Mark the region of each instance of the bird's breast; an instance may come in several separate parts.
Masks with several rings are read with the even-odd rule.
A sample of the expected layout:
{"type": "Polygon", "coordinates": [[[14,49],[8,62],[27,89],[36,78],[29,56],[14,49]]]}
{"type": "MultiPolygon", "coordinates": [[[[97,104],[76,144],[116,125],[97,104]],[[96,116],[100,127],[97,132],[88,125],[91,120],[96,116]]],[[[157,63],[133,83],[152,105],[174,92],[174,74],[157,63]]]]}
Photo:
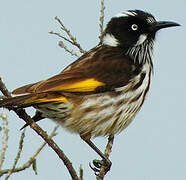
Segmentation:
{"type": "Polygon", "coordinates": [[[77,100],[58,104],[43,105],[40,109],[45,115],[47,117],[53,119],[59,123],[64,127],[73,132],[79,133],[80,135],[87,134],[91,134],[91,136],[104,136],[117,133],[121,131],[128,126],[131,121],[142,105],[144,101],[147,92],[149,88],[150,82],[151,70],[148,65],[144,65],[141,72],[136,76],[130,80],[128,84],[122,87],[116,88],[115,91],[110,92],[106,92],[89,95],[85,95],[80,98],[77,96],[72,97],[77,100]]]}
{"type": "Polygon", "coordinates": [[[114,92],[107,92],[84,96],[80,103],[72,108],[71,115],[69,119],[65,121],[64,126],[72,131],[78,132],[80,134],[90,134],[93,136],[104,136],[117,133],[126,128],[142,105],[144,101],[147,92],[149,88],[150,82],[151,70],[148,65],[144,65],[141,72],[136,76],[132,79],[130,81],[127,85],[122,87],[116,88],[114,92]]]}

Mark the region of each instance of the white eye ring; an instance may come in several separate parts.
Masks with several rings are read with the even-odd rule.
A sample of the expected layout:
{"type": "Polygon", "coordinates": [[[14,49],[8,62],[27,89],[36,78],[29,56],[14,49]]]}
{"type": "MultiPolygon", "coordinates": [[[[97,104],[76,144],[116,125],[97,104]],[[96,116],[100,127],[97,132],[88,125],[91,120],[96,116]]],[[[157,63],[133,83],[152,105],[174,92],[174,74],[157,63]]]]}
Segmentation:
{"type": "Polygon", "coordinates": [[[137,24],[133,24],[131,27],[132,30],[134,31],[138,30],[138,25],[137,24]]]}

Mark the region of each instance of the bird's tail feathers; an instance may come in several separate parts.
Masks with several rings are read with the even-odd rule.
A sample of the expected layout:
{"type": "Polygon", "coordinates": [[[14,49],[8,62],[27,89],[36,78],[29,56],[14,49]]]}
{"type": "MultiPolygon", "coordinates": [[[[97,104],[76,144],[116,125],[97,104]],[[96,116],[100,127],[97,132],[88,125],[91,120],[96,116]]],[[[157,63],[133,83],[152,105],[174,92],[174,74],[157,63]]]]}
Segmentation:
{"type": "Polygon", "coordinates": [[[52,92],[46,92],[42,93],[34,94],[30,94],[19,96],[13,97],[0,100],[0,108],[2,107],[10,109],[18,108],[22,108],[36,105],[46,103],[52,102],[57,103],[66,102],[67,100],[63,95],[58,93],[52,92]]]}

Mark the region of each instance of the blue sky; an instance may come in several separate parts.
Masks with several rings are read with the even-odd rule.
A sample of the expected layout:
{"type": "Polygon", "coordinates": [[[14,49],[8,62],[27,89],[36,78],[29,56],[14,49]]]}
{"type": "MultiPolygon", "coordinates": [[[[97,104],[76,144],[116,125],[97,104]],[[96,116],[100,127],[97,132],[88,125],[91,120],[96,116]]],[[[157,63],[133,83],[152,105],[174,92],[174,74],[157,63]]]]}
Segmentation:
{"type": "MultiPolygon", "coordinates": [[[[172,1],[149,1],[145,0],[137,1],[132,0],[128,1],[119,0],[111,1],[106,0],[105,23],[114,15],[124,10],[133,9],[140,9],[150,12],[155,16],[157,20],[170,20],[180,23],[182,27],[171,28],[160,31],[157,36],[154,54],[154,73],[150,90],[142,108],[132,123],[126,130],[116,136],[110,159],[113,163],[112,168],[105,179],[152,180],[163,179],[174,180],[178,179],[181,180],[186,178],[186,96],[185,70],[186,64],[185,48],[186,34],[185,14],[186,1],[182,0],[172,1]]],[[[67,53],[57,45],[60,39],[47,33],[50,31],[60,31],[59,26],[54,19],[55,15],[60,18],[77,38],[83,48],[87,50],[94,46],[98,43],[99,27],[99,11],[100,5],[99,1],[82,0],[78,1],[69,0],[39,1],[35,0],[29,1],[18,0],[16,1],[1,1],[0,10],[0,74],[9,89],[12,90],[22,85],[38,81],[59,73],[63,68],[76,59],[67,53]]],[[[55,140],[58,144],[70,158],[77,170],[81,163],[84,169],[84,179],[95,179],[93,172],[88,168],[88,163],[94,159],[99,158],[77,135],[71,134],[60,127],[55,140]]],[[[35,175],[31,169],[13,175],[10,179],[17,180],[22,180],[27,178],[36,180],[47,179],[70,179],[68,172],[55,153],[47,146],[38,157],[37,161],[38,171],[38,175],[35,175]]],[[[9,148],[6,155],[6,162],[3,168],[8,168],[12,163],[14,155],[18,146],[18,140],[21,133],[18,129],[23,125],[23,121],[18,119],[13,112],[8,112],[5,110],[0,110],[8,113],[9,126],[10,130],[9,144],[9,148]]],[[[26,161],[42,142],[41,138],[34,133],[30,128],[27,128],[23,152],[19,165],[26,161]]],[[[49,120],[44,120],[38,124],[45,130],[49,132],[55,124],[49,120]]],[[[93,140],[102,151],[106,143],[106,138],[96,138],[93,140]]],[[[28,113],[32,114],[33,110],[29,108],[28,113]]]]}

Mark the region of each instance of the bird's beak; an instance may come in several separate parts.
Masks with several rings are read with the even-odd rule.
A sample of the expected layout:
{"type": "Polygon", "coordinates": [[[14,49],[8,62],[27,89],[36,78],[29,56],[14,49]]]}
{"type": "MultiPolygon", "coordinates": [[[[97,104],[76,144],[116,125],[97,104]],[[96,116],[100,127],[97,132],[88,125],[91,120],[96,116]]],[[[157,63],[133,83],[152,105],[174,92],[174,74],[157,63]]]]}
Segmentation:
{"type": "Polygon", "coordinates": [[[154,30],[155,32],[163,28],[166,28],[176,26],[180,26],[180,24],[174,22],[166,21],[159,21],[155,23],[154,23],[152,27],[151,27],[153,32],[154,30]]]}

